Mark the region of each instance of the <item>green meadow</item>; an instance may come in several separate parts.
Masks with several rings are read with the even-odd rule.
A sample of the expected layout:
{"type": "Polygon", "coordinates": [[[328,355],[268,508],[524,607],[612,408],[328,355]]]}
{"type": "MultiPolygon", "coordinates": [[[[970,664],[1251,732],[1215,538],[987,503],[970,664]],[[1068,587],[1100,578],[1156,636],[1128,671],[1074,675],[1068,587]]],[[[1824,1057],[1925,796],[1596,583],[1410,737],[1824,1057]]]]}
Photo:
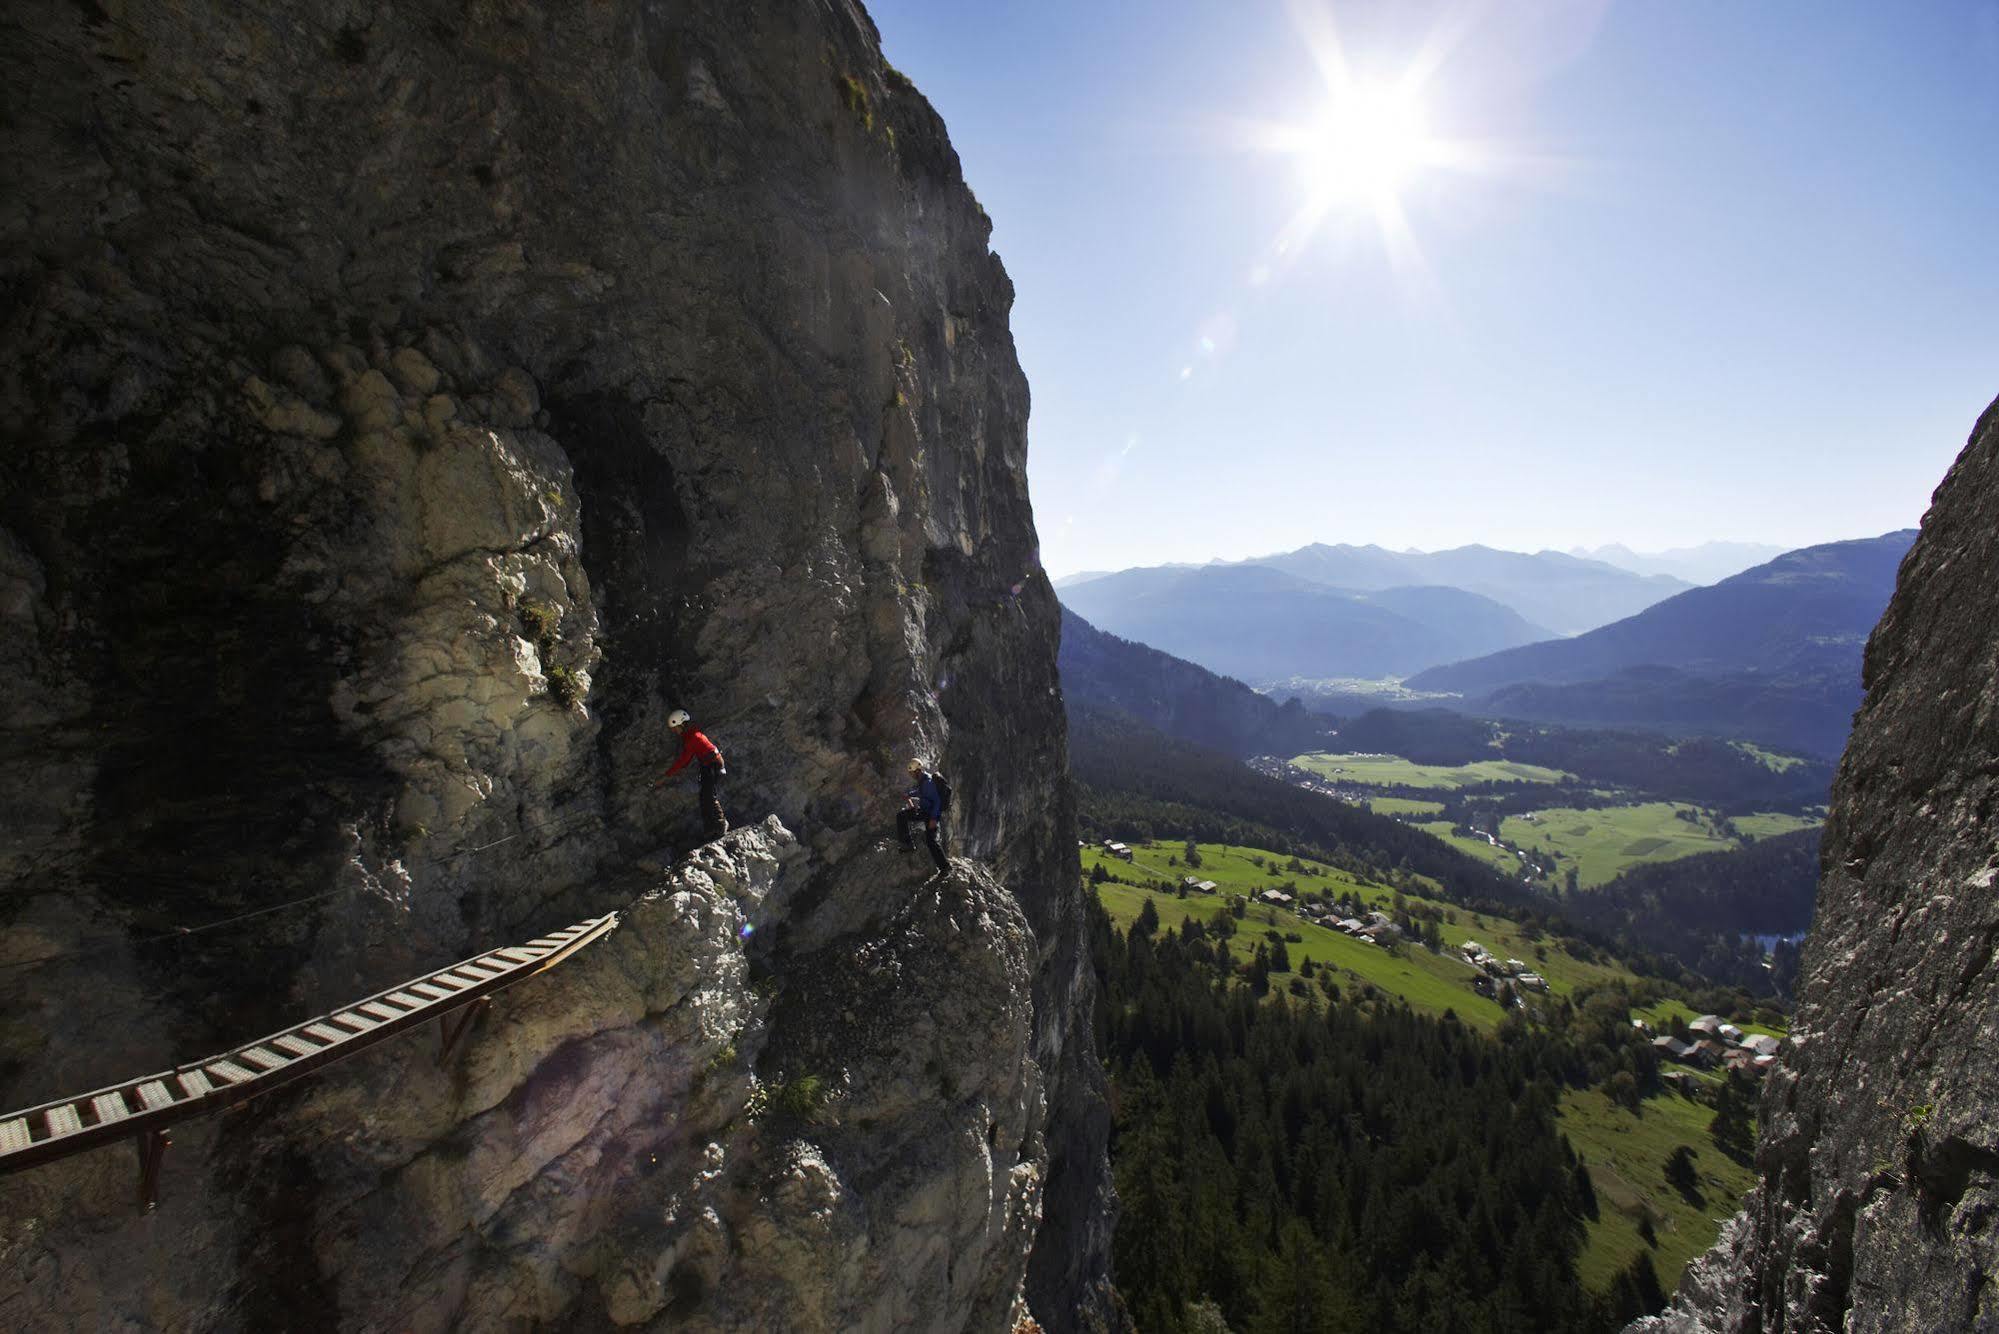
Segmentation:
{"type": "Polygon", "coordinates": [[[1549,854],[1558,859],[1551,869],[1558,874],[1573,866],[1580,886],[1587,888],[1601,885],[1632,865],[1672,860],[1689,855],[1733,849],[1736,841],[1719,832],[1709,814],[1684,803],[1652,802],[1585,810],[1555,808],[1505,818],[1500,825],[1501,838],[1520,847],[1549,854]],[[1679,818],[1682,811],[1692,813],[1693,820],[1679,818]]]}
{"type": "Polygon", "coordinates": [[[1599,1204],[1599,1218],[1591,1222],[1578,1270],[1586,1289],[1602,1292],[1639,1252],[1649,1248],[1639,1229],[1640,1218],[1649,1218],[1657,1245],[1651,1248],[1654,1267],[1663,1288],[1671,1294],[1686,1263],[1712,1245],[1723,1221],[1735,1211],[1755,1179],[1753,1171],[1723,1154],[1707,1135],[1713,1109],[1674,1093],[1643,1100],[1636,1113],[1614,1103],[1601,1090],[1566,1091],[1559,1105],[1559,1127],[1588,1166],[1599,1204]],[[1689,1198],[1664,1178],[1665,1161],[1681,1144],[1693,1148],[1697,1198],[1689,1198]]]}
{"type": "Polygon", "coordinates": [[[1818,827],[1824,822],[1818,818],[1779,813],[1761,813],[1734,817],[1732,822],[1736,828],[1753,839],[1772,837],[1802,829],[1818,827]]]}
{"type": "Polygon", "coordinates": [[[1391,816],[1398,815],[1431,816],[1439,815],[1444,811],[1443,803],[1395,797],[1373,797],[1368,800],[1367,804],[1372,813],[1391,816]]]}
{"type": "MultiPolygon", "coordinates": [[[[1286,943],[1294,968],[1304,957],[1339,970],[1353,980],[1368,983],[1416,1008],[1439,1014],[1448,1009],[1482,1029],[1495,1028],[1502,1013],[1498,1005],[1469,989],[1476,970],[1462,959],[1461,946],[1474,939],[1501,959],[1516,958],[1548,980],[1551,995],[1562,996],[1591,983],[1635,980],[1622,966],[1577,958],[1553,939],[1528,930],[1512,919],[1483,915],[1417,893],[1403,896],[1411,911],[1435,909],[1445,951],[1435,955],[1419,944],[1405,943],[1397,954],[1314,923],[1290,911],[1253,901],[1231,946],[1239,958],[1248,959],[1268,928],[1300,935],[1300,941],[1286,943]]],[[[1121,929],[1134,921],[1149,897],[1164,926],[1176,927],[1189,916],[1208,923],[1237,894],[1253,895],[1294,879],[1300,892],[1355,896],[1374,908],[1392,912],[1395,890],[1307,860],[1305,875],[1284,871],[1273,877],[1266,868],[1291,860],[1258,848],[1199,843],[1202,866],[1192,871],[1168,859],[1183,859],[1185,844],[1162,841],[1136,848],[1131,864],[1093,847],[1081,851],[1084,874],[1101,864],[1106,874],[1125,880],[1165,880],[1176,888],[1182,875],[1192,874],[1217,881],[1218,894],[1161,892],[1131,884],[1105,883],[1096,886],[1101,903],[1121,929]]]]}
{"type": "Polygon", "coordinates": [[[1298,756],[1290,762],[1332,782],[1375,787],[1397,786],[1453,790],[1488,782],[1515,783],[1524,782],[1554,784],[1570,777],[1557,770],[1499,759],[1478,761],[1456,766],[1424,765],[1391,755],[1317,753],[1298,756]]]}

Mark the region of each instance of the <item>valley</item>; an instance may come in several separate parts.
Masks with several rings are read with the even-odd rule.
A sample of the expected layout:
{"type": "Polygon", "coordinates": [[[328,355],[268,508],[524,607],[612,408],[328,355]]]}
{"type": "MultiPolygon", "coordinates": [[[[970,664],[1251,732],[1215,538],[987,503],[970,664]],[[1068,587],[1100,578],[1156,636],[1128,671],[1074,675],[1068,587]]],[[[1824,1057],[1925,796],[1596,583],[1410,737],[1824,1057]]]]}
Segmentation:
{"type": "MultiPolygon", "coordinates": [[[[1628,1048],[1633,1064],[1559,1091],[1550,1128],[1572,1149],[1587,1192],[1580,1205],[1585,1224],[1574,1262],[1577,1282],[1588,1300],[1609,1309],[1648,1272],[1660,1291],[1671,1290],[1686,1262],[1713,1243],[1721,1218],[1734,1209],[1754,1179],[1750,1167],[1715,1142],[1716,1101],[1746,1098],[1746,1084],[1730,1088],[1723,1073],[1654,1057],[1651,1034],[1680,1030],[1699,1013],[1670,985],[1639,975],[1613,956],[1526,919],[1470,911],[1448,901],[1268,849],[1163,838],[1146,845],[1080,848],[1085,883],[1115,932],[1203,942],[1242,990],[1310,1012],[1343,1004],[1381,1015],[1406,1010],[1496,1038],[1508,1023],[1555,1035],[1594,1024],[1628,1048]],[[1405,927],[1362,939],[1327,922],[1322,905],[1380,913],[1405,927]],[[1527,969],[1546,990],[1514,980],[1499,983],[1467,959],[1468,949],[1527,969]]],[[[1784,1035],[1783,1027],[1757,1022],[1771,1013],[1738,997],[1728,1012],[1746,1034],[1784,1035]]],[[[1713,990],[1695,995],[1701,1005],[1718,1003],[1713,990]]]]}

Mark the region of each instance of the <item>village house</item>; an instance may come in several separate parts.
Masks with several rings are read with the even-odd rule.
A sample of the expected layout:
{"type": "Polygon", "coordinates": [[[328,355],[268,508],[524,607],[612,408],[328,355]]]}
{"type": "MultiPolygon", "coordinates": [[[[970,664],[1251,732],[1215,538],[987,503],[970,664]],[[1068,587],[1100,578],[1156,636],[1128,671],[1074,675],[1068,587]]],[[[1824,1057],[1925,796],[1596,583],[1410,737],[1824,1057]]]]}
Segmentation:
{"type": "Polygon", "coordinates": [[[1702,1068],[1711,1069],[1722,1063],[1728,1049],[1718,1041],[1710,1038],[1705,1038],[1694,1043],[1688,1061],[1702,1068]]]}
{"type": "Polygon", "coordinates": [[[1257,896],[1261,901],[1277,906],[1288,906],[1294,902],[1293,896],[1281,891],[1272,889],[1264,891],[1257,896]]]}
{"type": "Polygon", "coordinates": [[[1758,1034],[1749,1037],[1741,1044],[1757,1055],[1775,1057],[1781,1049],[1781,1041],[1772,1035],[1758,1034]]]}
{"type": "Polygon", "coordinates": [[[1719,1037],[1731,1043],[1741,1045],[1744,1034],[1742,1029],[1731,1023],[1722,1023],[1717,1030],[1719,1037]]]}
{"type": "Polygon", "coordinates": [[[1133,861],[1133,852],[1127,844],[1117,841],[1107,841],[1102,845],[1104,851],[1109,855],[1129,862],[1133,861]]]}
{"type": "Polygon", "coordinates": [[[1689,1031],[1701,1034],[1705,1037],[1712,1038],[1717,1034],[1723,1023],[1719,1016],[1708,1013],[1688,1022],[1686,1026],[1689,1031]]]}
{"type": "Polygon", "coordinates": [[[1687,1060],[1693,1049],[1690,1045],[1669,1034],[1655,1037],[1651,1044],[1656,1052],[1663,1057],[1681,1061],[1687,1060]]]}
{"type": "Polygon", "coordinates": [[[1537,973],[1529,972],[1520,973],[1517,979],[1520,985],[1543,992],[1549,991],[1549,986],[1545,979],[1537,973]]]}
{"type": "Polygon", "coordinates": [[[1218,892],[1218,883],[1211,880],[1201,880],[1193,883],[1191,887],[1194,891],[1211,895],[1218,892]]]}

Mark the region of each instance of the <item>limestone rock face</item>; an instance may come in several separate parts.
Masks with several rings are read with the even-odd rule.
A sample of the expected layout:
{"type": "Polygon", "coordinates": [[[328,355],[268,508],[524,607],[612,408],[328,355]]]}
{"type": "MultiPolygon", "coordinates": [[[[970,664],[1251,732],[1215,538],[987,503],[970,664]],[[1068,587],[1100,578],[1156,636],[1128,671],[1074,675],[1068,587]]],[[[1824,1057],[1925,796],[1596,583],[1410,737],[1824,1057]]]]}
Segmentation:
{"type": "Polygon", "coordinates": [[[1671,1312],[1633,1328],[1682,1331],[1923,1331],[1999,1329],[1999,760],[1999,404],[1992,406],[1939,489],[1865,657],[1866,697],[1840,768],[1825,837],[1818,910],[1807,944],[1795,1044],[1765,1089],[1758,1159],[1761,1182],[1713,1252],[1691,1268],[1671,1312]]]}
{"type": "Polygon", "coordinates": [[[0,670],[0,1103],[17,1107],[208,1054],[434,966],[645,897],[613,941],[502,1000],[448,1077],[414,1038],[179,1136],[158,1217],[130,1218],[127,1157],[108,1150],[0,1182],[0,1319],[19,1328],[683,1324],[719,1328],[1000,1328],[1020,1297],[1053,1330],[1115,1321],[1108,1285],[1109,1184],[1055,656],[1059,611],[1038,563],[1025,472],[1027,393],[1006,325],[1013,292],[940,123],[853,3],[346,4],[30,2],[9,8],[0,143],[0,670]],[[696,839],[691,786],[652,787],[674,748],[665,713],[688,706],[728,757],[730,815],[781,822],[710,851],[730,867],[647,882],[632,869],[696,839]],[[961,870],[928,900],[912,896],[920,871],[878,851],[913,751],[952,776],[961,870]],[[810,1077],[830,1092],[826,1120],[745,1104],[810,1077]]]}

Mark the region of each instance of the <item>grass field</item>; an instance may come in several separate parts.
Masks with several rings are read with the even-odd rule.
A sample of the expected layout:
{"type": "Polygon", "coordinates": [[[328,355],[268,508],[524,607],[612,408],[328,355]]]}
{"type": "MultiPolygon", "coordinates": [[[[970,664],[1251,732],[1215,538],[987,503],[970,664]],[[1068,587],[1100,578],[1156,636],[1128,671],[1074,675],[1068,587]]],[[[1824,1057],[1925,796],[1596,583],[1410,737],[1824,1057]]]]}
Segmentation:
{"type": "Polygon", "coordinates": [[[1771,837],[1821,825],[1822,819],[1779,813],[1761,813],[1734,817],[1733,824],[1745,834],[1754,839],[1771,837]]]}
{"type": "Polygon", "coordinates": [[[1149,845],[1134,845],[1132,863],[1107,855],[1099,846],[1082,849],[1083,870],[1087,873],[1100,861],[1110,873],[1126,880],[1160,879],[1176,887],[1187,874],[1215,882],[1221,895],[1236,893],[1256,894],[1287,880],[1296,880],[1301,891],[1365,892],[1366,887],[1348,873],[1307,859],[1299,859],[1303,873],[1285,870],[1292,858],[1255,848],[1209,843],[1196,844],[1202,865],[1193,868],[1184,862],[1185,841],[1159,840],[1149,845]]]}
{"type": "Polygon", "coordinates": [[[1514,853],[1489,843],[1483,838],[1456,833],[1450,820],[1420,822],[1417,827],[1464,853],[1490,865],[1512,878],[1517,878],[1521,873],[1522,860],[1514,853]]]}
{"type": "MultiPolygon", "coordinates": [[[[1434,955],[1419,945],[1403,945],[1400,957],[1264,903],[1253,904],[1239,925],[1233,950],[1247,960],[1266,928],[1299,934],[1302,941],[1286,943],[1294,966],[1304,958],[1341,970],[1353,980],[1363,981],[1436,1015],[1448,1009],[1484,1030],[1495,1027],[1502,1013],[1498,1005],[1469,989],[1475,972],[1458,951],[1467,940],[1476,940],[1500,958],[1517,958],[1547,979],[1552,995],[1567,995],[1581,985],[1633,978],[1624,968],[1578,959],[1550,939],[1533,939],[1512,919],[1479,915],[1418,893],[1404,897],[1411,909],[1435,907],[1444,915],[1438,927],[1447,951],[1434,955]]],[[[1192,874],[1217,881],[1220,893],[1187,897],[1116,883],[1097,885],[1100,901],[1121,929],[1134,920],[1149,897],[1164,926],[1175,926],[1190,916],[1206,922],[1225,909],[1231,893],[1257,894],[1281,880],[1296,880],[1300,891],[1355,895],[1375,907],[1390,910],[1395,891],[1381,885],[1363,884],[1347,873],[1307,861],[1302,864],[1318,875],[1267,875],[1251,858],[1283,864],[1290,860],[1259,849],[1200,843],[1203,867],[1191,872],[1166,860],[1183,854],[1184,844],[1163,841],[1134,849],[1134,861],[1128,864],[1093,847],[1082,851],[1083,871],[1101,863],[1108,874],[1127,880],[1158,878],[1177,886],[1181,875],[1192,874]]]]}
{"type": "Polygon", "coordinates": [[[1441,803],[1394,797],[1375,797],[1368,800],[1367,804],[1372,813],[1384,815],[1402,815],[1433,816],[1441,814],[1444,808],[1441,803]]]}
{"type": "Polygon", "coordinates": [[[1574,867],[1580,887],[1598,887],[1632,865],[1672,860],[1693,854],[1729,850],[1738,844],[1717,832],[1707,814],[1682,803],[1653,802],[1588,810],[1555,808],[1504,819],[1499,827],[1502,838],[1519,846],[1552,854],[1558,859],[1553,868],[1558,874],[1574,867]],[[1696,814],[1696,822],[1678,818],[1681,810],[1696,814]]]}
{"type": "Polygon", "coordinates": [[[1553,784],[1569,776],[1549,768],[1497,759],[1456,766],[1422,765],[1396,756],[1324,753],[1297,756],[1291,762],[1330,781],[1365,786],[1399,786],[1452,790],[1486,782],[1527,782],[1553,784]]]}
{"type": "MultiPolygon", "coordinates": [[[[1300,935],[1300,941],[1285,944],[1294,971],[1308,957],[1316,967],[1332,967],[1343,990],[1364,982],[1433,1015],[1451,1010],[1468,1023],[1490,1033],[1504,1016],[1498,1004],[1469,990],[1473,969],[1454,955],[1433,955],[1420,947],[1404,946],[1400,958],[1370,944],[1260,905],[1251,909],[1232,939],[1232,954],[1247,961],[1268,928],[1300,935]]],[[[1106,911],[1122,929],[1136,919],[1146,899],[1151,898],[1163,926],[1176,927],[1189,916],[1209,922],[1218,911],[1226,911],[1226,901],[1196,894],[1184,899],[1113,883],[1094,887],[1106,911]]],[[[1273,974],[1273,986],[1288,984],[1288,977],[1273,974]]]]}
{"type": "Polygon", "coordinates": [[[1613,1103],[1602,1092],[1570,1090],[1561,1099],[1558,1125],[1588,1165],[1599,1203],[1599,1218],[1590,1224],[1578,1274],[1588,1289],[1601,1292],[1646,1244],[1638,1232],[1639,1217],[1649,1215],[1658,1243],[1652,1259],[1662,1287],[1671,1294],[1686,1263],[1712,1244],[1724,1219],[1734,1212],[1754,1180],[1754,1172],[1723,1155],[1706,1132],[1714,1112],[1706,1106],[1671,1093],[1643,1101],[1637,1114],[1613,1103]],[[1700,1201],[1690,1200],[1665,1180],[1663,1171],[1666,1158],[1682,1143],[1694,1149],[1700,1201]]]}
{"type": "Polygon", "coordinates": [[[1807,762],[1801,757],[1779,754],[1745,741],[1733,741],[1728,743],[1739,751],[1757,760],[1774,772],[1782,773],[1807,762]]]}
{"type": "MultiPolygon", "coordinates": [[[[1557,859],[1551,869],[1557,877],[1573,866],[1581,888],[1599,886],[1635,864],[1673,860],[1693,854],[1732,850],[1740,845],[1719,831],[1713,815],[1684,803],[1652,802],[1587,810],[1554,808],[1506,818],[1499,827],[1502,838],[1520,847],[1549,854],[1557,859]],[[1679,818],[1682,811],[1694,813],[1695,820],[1679,818]]],[[[1733,826],[1753,840],[1818,826],[1819,820],[1786,814],[1766,813],[1734,817],[1733,826]]],[[[1479,856],[1478,851],[1462,839],[1450,841],[1479,856]]],[[[1509,858],[1498,865],[1516,864],[1509,858]]]]}

